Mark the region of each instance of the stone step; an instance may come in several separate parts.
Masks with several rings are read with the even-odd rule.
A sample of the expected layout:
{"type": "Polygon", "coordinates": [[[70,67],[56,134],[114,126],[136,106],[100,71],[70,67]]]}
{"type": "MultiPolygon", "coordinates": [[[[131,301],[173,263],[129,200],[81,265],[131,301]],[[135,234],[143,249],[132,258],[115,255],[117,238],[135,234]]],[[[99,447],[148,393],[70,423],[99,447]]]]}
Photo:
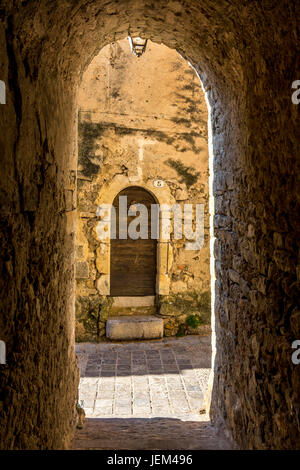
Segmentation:
{"type": "Polygon", "coordinates": [[[112,297],[113,301],[113,306],[116,307],[126,308],[137,307],[150,307],[155,305],[155,296],[133,296],[129,297],[112,297]]]}
{"type": "Polygon", "coordinates": [[[157,310],[156,306],[144,307],[118,307],[112,306],[110,309],[108,316],[111,318],[123,316],[152,316],[156,314],[157,310]]]}
{"type": "Polygon", "coordinates": [[[106,323],[106,337],[111,340],[124,340],[147,339],[157,339],[163,337],[164,327],[163,319],[153,316],[123,316],[119,317],[110,317],[106,323]]]}

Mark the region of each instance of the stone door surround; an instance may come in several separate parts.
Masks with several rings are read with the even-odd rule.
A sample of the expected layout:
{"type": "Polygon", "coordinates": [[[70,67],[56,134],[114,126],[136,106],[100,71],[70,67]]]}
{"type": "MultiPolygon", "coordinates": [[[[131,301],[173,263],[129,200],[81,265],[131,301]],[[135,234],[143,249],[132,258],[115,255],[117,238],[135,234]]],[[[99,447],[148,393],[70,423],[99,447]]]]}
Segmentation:
{"type": "MultiPolygon", "coordinates": [[[[162,187],[155,186],[155,181],[150,181],[138,183],[132,182],[130,178],[124,175],[116,175],[111,184],[104,184],[100,191],[96,202],[98,206],[108,205],[112,206],[115,198],[121,191],[131,186],[139,186],[151,193],[161,207],[164,203],[171,207],[175,203],[174,199],[167,184],[162,187]]],[[[157,247],[157,266],[156,289],[156,294],[161,295],[169,295],[170,289],[170,281],[169,274],[173,261],[173,251],[169,239],[164,239],[161,229],[157,247]]],[[[107,237],[99,242],[99,247],[97,250],[97,258],[96,262],[97,268],[101,275],[97,282],[97,290],[101,295],[110,296],[110,230],[111,214],[108,209],[101,220],[107,222],[107,237]]],[[[169,213],[160,212],[160,220],[165,217],[169,217],[169,213]]],[[[96,237],[98,239],[96,226],[96,237]]]]}

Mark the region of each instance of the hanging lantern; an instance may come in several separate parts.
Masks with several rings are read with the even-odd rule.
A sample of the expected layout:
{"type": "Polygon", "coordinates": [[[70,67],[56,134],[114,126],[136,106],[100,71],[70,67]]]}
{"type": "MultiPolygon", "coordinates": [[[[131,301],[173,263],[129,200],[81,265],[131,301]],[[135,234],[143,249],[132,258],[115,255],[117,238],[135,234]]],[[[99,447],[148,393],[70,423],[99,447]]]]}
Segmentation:
{"type": "Polygon", "coordinates": [[[129,37],[128,37],[132,53],[135,54],[138,58],[145,52],[147,45],[148,40],[147,39],[143,39],[139,37],[136,37],[132,38],[129,34],[129,37]]]}

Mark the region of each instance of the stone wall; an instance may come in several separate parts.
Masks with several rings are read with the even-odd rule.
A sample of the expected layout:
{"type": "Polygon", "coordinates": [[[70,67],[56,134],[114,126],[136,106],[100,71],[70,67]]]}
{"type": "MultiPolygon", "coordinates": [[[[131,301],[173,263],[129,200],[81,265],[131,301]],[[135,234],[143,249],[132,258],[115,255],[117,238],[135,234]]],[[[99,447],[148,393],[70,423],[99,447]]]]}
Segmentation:
{"type": "MultiPolygon", "coordinates": [[[[77,340],[94,339],[81,329],[87,315],[91,317],[90,309],[95,311],[94,302],[104,303],[99,297],[110,295],[110,279],[109,238],[102,244],[97,236],[96,229],[100,217],[96,217],[98,207],[105,202],[111,204],[121,190],[130,186],[141,186],[153,193],[159,204],[179,204],[184,212],[184,204],[193,204],[195,214],[196,204],[204,204],[204,240],[202,249],[186,250],[186,238],[174,240],[174,230],[169,241],[160,236],[158,249],[156,312],[165,318],[165,334],[169,336],[193,331],[186,324],[186,319],[191,315],[198,315],[202,330],[209,331],[210,317],[209,214],[207,121],[207,109],[199,78],[185,60],[175,51],[148,41],[146,52],[140,59],[131,53],[129,41],[125,39],[107,46],[94,59],[84,73],[79,92],[79,145],[78,178],[77,265],[77,340]]],[[[105,320],[109,311],[101,311],[101,336],[105,334],[105,320]]],[[[111,308],[111,315],[120,315],[120,309],[111,308]]],[[[138,313],[131,310],[124,313],[138,313]]],[[[94,313],[95,322],[99,317],[94,313]]]]}
{"type": "Polygon", "coordinates": [[[74,348],[74,231],[74,174],[77,170],[75,145],[77,132],[76,95],[82,72],[92,59],[104,46],[127,36],[128,31],[179,50],[197,69],[206,90],[211,108],[211,141],[214,153],[214,178],[211,182],[211,194],[215,194],[215,247],[216,289],[213,324],[214,332],[214,376],[211,406],[211,416],[215,422],[223,422],[240,447],[248,449],[299,449],[299,367],[291,362],[291,344],[299,335],[299,109],[291,100],[291,82],[299,78],[298,28],[299,4],[298,0],[207,0],[167,1],[120,0],[116,2],[50,0],[46,2],[2,0],[0,11],[0,61],[1,79],[7,84],[7,105],[0,105],[1,193],[1,306],[0,325],[1,339],[7,343],[7,367],[0,366],[0,440],[2,448],[59,448],[66,445],[73,429],[77,382],[74,348]]]}
{"type": "MultiPolygon", "coordinates": [[[[22,45],[31,49],[33,55],[37,54],[40,31],[34,31],[22,21],[16,12],[18,7],[10,2],[3,2],[0,11],[0,70],[7,87],[7,104],[0,107],[1,132],[0,137],[1,170],[0,215],[1,259],[0,291],[1,295],[0,335],[7,345],[7,364],[0,367],[0,449],[59,449],[68,447],[73,434],[76,421],[76,408],[79,373],[75,354],[74,317],[74,255],[75,215],[73,203],[76,187],[76,174],[72,170],[70,155],[74,149],[74,114],[68,106],[61,109],[57,97],[62,90],[57,83],[59,72],[45,65],[39,68],[28,49],[20,51],[22,45]],[[28,45],[31,30],[33,43],[28,45]]],[[[65,99],[71,101],[71,90],[65,90],[65,99]]]]}

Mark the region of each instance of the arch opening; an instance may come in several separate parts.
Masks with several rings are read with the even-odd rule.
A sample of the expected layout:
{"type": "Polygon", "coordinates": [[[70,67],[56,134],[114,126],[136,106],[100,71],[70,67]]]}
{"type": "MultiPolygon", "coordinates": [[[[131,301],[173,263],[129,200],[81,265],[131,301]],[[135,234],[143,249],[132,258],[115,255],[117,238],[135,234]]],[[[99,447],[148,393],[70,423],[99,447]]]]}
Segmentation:
{"type": "MultiPolygon", "coordinates": [[[[133,57],[126,39],[106,47],[94,59],[84,73],[79,91],[79,111],[78,222],[77,243],[81,253],[78,259],[79,266],[88,266],[90,275],[85,280],[79,275],[77,279],[78,320],[77,341],[88,341],[80,326],[90,314],[85,305],[94,309],[95,302],[113,302],[102,316],[98,341],[104,337],[115,340],[169,337],[182,337],[188,334],[203,334],[199,341],[207,341],[205,354],[202,358],[202,366],[190,363],[191,357],[186,358],[191,368],[194,396],[188,392],[181,403],[187,418],[197,409],[201,409],[210,367],[209,335],[211,330],[210,317],[208,149],[207,142],[207,109],[200,82],[190,65],[174,51],[149,41],[142,62],[133,57]],[[136,233],[136,210],[142,218],[145,209],[147,216],[146,224],[140,223],[137,240],[131,232],[132,224],[136,233]],[[88,231],[88,226],[95,226],[95,208],[100,219],[95,229],[88,231]],[[196,218],[202,207],[204,216],[203,225],[196,218]],[[143,331],[134,329],[137,322],[144,322],[143,331]],[[120,235],[120,218],[125,225],[125,234],[120,235]],[[196,375],[204,376],[201,385],[196,375]],[[198,224],[200,228],[201,244],[198,235],[198,224]],[[132,207],[134,216],[128,215],[132,207]],[[121,199],[126,198],[124,208],[121,199]]],[[[151,413],[158,413],[157,400],[161,400],[159,415],[168,415],[168,405],[163,409],[164,399],[158,391],[152,390],[151,413]]],[[[164,392],[174,394],[166,373],[164,392]]],[[[182,373],[170,362],[168,368],[174,367],[174,379],[180,379],[182,373]]],[[[158,360],[156,373],[162,380],[166,365],[160,370],[158,360]]],[[[130,384],[121,399],[129,401],[130,384]]],[[[90,420],[99,411],[95,410],[87,410],[90,420]]],[[[111,410],[119,410],[118,405],[105,394],[112,403],[111,410]]],[[[127,412],[134,418],[136,410],[135,406],[127,412]]],[[[89,378],[83,371],[82,383],[89,378]]],[[[147,375],[146,369],[140,368],[139,373],[147,375]]],[[[84,402],[84,390],[80,395],[84,402]]]]}
{"type": "Polygon", "coordinates": [[[215,241],[214,248],[216,274],[215,325],[217,344],[213,398],[215,419],[223,420],[242,448],[295,448],[299,442],[299,424],[296,418],[298,377],[289,358],[290,345],[298,330],[295,287],[298,281],[298,222],[294,217],[297,198],[296,175],[299,169],[295,159],[297,139],[297,112],[290,99],[290,76],[298,65],[295,2],[262,2],[253,9],[252,2],[245,2],[241,13],[240,2],[224,3],[193,1],[183,3],[162,1],[154,6],[144,2],[108,2],[103,6],[96,2],[48,2],[47,7],[26,2],[4,2],[1,17],[1,36],[6,45],[0,52],[7,104],[0,109],[5,141],[1,140],[3,159],[2,200],[4,201],[2,243],[4,264],[2,277],[3,309],[0,326],[7,349],[8,368],[1,375],[1,394],[10,405],[1,407],[1,444],[6,448],[60,448],[66,446],[73,431],[77,376],[74,349],[74,248],[77,160],[73,136],[76,132],[76,92],[83,69],[103,46],[123,37],[130,32],[177,49],[193,64],[199,73],[210,101],[214,151],[215,241]],[[53,411],[51,418],[42,412],[28,417],[28,409],[42,409],[47,402],[53,411]],[[16,398],[22,381],[22,401],[16,398]],[[5,423],[13,423],[8,430],[5,423]]]}

